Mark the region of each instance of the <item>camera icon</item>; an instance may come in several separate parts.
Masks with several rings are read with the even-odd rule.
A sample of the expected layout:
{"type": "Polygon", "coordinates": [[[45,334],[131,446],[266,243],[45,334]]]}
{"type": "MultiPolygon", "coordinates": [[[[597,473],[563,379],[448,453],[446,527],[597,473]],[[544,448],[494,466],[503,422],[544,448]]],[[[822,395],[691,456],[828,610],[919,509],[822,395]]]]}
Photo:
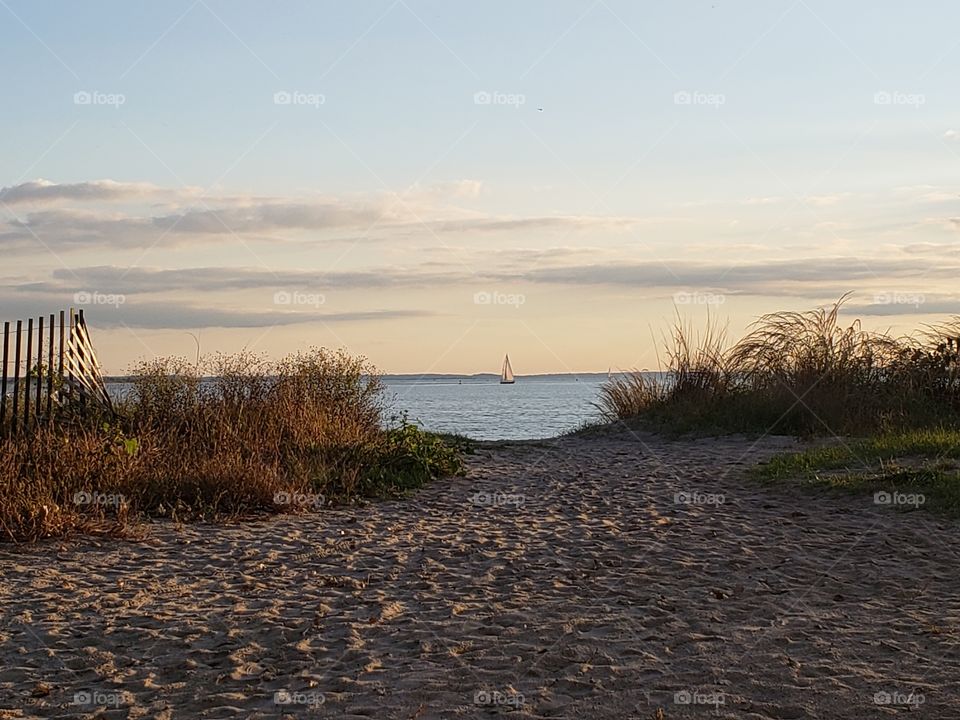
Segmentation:
{"type": "Polygon", "coordinates": [[[888,505],[892,502],[892,498],[891,494],[885,491],[879,491],[874,494],[874,503],[880,505],[888,505]]]}
{"type": "Polygon", "coordinates": [[[284,690],[279,690],[274,693],[274,703],[278,705],[285,705],[293,703],[293,697],[288,690],[282,689],[284,690]]]}
{"type": "Polygon", "coordinates": [[[279,105],[290,105],[292,101],[292,96],[290,92],[284,91],[279,91],[274,93],[273,98],[274,104],[279,105]]]}
{"type": "Polygon", "coordinates": [[[274,304],[279,305],[290,305],[292,302],[292,296],[290,292],[284,291],[277,291],[273,296],[273,300],[274,304]]]}
{"type": "Polygon", "coordinates": [[[893,698],[890,692],[884,691],[879,691],[874,694],[874,703],[878,705],[888,705],[892,703],[893,698]]]}
{"type": "Polygon", "coordinates": [[[687,91],[679,91],[674,93],[673,100],[675,105],[688,105],[692,103],[692,94],[687,91]]]}
{"type": "Polygon", "coordinates": [[[475,693],[474,698],[474,704],[479,705],[487,705],[491,704],[492,700],[490,692],[484,690],[480,690],[475,693]]]}
{"type": "Polygon", "coordinates": [[[92,102],[92,94],[87,91],[79,91],[73,94],[73,100],[74,104],[79,105],[90,105],[92,102]]]}
{"type": "Polygon", "coordinates": [[[81,491],[77,492],[73,495],[73,500],[74,504],[81,505],[88,505],[92,503],[94,499],[92,493],[81,491]]]}
{"type": "Polygon", "coordinates": [[[687,705],[691,704],[692,700],[692,696],[690,692],[686,690],[682,690],[674,693],[674,703],[677,704],[687,705]]]}
{"type": "Polygon", "coordinates": [[[690,504],[692,500],[691,495],[687,492],[679,492],[674,494],[674,504],[690,504]]]}
{"type": "Polygon", "coordinates": [[[890,92],[884,91],[879,91],[874,94],[874,103],[878,105],[890,105],[892,102],[892,96],[890,92]]]}
{"type": "Polygon", "coordinates": [[[488,305],[492,303],[492,296],[490,292],[482,291],[474,294],[474,304],[481,305],[488,305]]]}
{"type": "Polygon", "coordinates": [[[473,98],[474,100],[474,104],[479,105],[489,105],[492,101],[492,97],[490,93],[485,91],[479,91],[474,94],[473,98]]]}
{"type": "Polygon", "coordinates": [[[79,691],[74,694],[73,700],[72,704],[77,705],[88,705],[92,704],[93,700],[92,694],[88,691],[79,691]]]}
{"type": "Polygon", "coordinates": [[[75,293],[73,297],[76,304],[90,304],[92,297],[90,292],[84,291],[80,291],[75,293]]]}

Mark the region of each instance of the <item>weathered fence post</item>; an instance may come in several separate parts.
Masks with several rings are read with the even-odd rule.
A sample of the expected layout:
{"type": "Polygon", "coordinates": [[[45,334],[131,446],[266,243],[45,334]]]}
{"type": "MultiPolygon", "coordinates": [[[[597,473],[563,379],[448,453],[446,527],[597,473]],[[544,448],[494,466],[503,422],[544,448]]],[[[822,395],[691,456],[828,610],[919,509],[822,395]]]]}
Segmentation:
{"type": "MultiPolygon", "coordinates": [[[[73,381],[72,363],[68,363],[66,374],[66,386],[72,402],[73,400],[75,388],[73,381]]],[[[75,323],[76,316],[73,306],[69,310],[69,314],[68,343],[74,343],[75,323]]]]}
{"type": "Polygon", "coordinates": [[[11,426],[11,430],[13,434],[17,434],[19,427],[18,419],[19,401],[19,371],[21,356],[22,320],[17,320],[16,325],[15,348],[15,353],[13,383],[12,413],[11,426]]]}
{"type": "Polygon", "coordinates": [[[31,383],[33,372],[31,365],[32,361],[33,331],[33,319],[32,317],[27,320],[27,336],[26,351],[25,374],[24,405],[24,430],[29,432],[30,426],[31,383]]]}
{"type": "Polygon", "coordinates": [[[37,362],[37,383],[35,395],[35,412],[38,422],[42,413],[42,409],[41,405],[42,399],[42,388],[44,375],[43,358],[43,349],[44,319],[42,314],[38,319],[37,362]]]}
{"type": "MultiPolygon", "coordinates": [[[[58,375],[62,383],[64,370],[65,334],[65,311],[61,310],[59,312],[59,346],[58,375]]],[[[64,390],[61,386],[61,392],[64,390]]]]}
{"type": "Polygon", "coordinates": [[[2,387],[2,395],[0,395],[0,429],[6,421],[7,397],[8,364],[9,358],[9,337],[10,325],[9,321],[4,321],[3,348],[2,387]]]}
{"type": "Polygon", "coordinates": [[[51,313],[49,317],[48,344],[48,359],[46,416],[48,421],[52,420],[52,407],[54,368],[53,364],[54,358],[54,330],[55,316],[51,313]]]}

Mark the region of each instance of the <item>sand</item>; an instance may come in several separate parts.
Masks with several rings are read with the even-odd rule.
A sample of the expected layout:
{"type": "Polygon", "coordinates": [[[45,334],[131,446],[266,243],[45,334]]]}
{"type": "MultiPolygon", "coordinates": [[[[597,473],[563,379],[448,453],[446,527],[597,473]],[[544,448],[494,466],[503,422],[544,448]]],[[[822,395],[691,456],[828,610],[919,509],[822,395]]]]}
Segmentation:
{"type": "Polygon", "coordinates": [[[470,718],[674,718],[956,718],[960,716],[960,540],[957,524],[923,512],[904,513],[874,505],[871,498],[762,487],[742,476],[744,467],[793,444],[784,439],[675,441],[624,432],[485,447],[471,458],[468,476],[434,483],[410,499],[222,526],[152,523],[143,542],[81,539],[0,550],[0,717],[231,718],[235,717],[470,718]]]}

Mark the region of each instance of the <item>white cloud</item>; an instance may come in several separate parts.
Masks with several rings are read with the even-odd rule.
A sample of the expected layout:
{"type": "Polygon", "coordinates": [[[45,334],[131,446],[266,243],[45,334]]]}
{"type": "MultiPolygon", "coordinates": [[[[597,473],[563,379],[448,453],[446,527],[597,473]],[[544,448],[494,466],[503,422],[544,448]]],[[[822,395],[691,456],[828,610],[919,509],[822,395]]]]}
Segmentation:
{"type": "Polygon", "coordinates": [[[30,204],[45,204],[63,201],[73,201],[88,202],[92,201],[109,202],[134,199],[182,197],[194,196],[200,192],[197,188],[187,188],[180,190],[173,190],[146,183],[129,183],[117,182],[109,179],[75,183],[56,183],[42,179],[12,186],[0,188],[0,203],[5,205],[30,204]]]}
{"type": "Polygon", "coordinates": [[[836,205],[843,200],[851,197],[854,193],[837,193],[839,194],[823,195],[809,196],[805,198],[805,202],[811,205],[821,207],[836,205]]]}
{"type": "Polygon", "coordinates": [[[233,195],[204,196],[195,189],[167,189],[147,184],[118,183],[108,180],[62,185],[39,180],[0,190],[0,217],[6,209],[7,221],[0,221],[0,249],[11,251],[37,250],[37,239],[57,252],[89,248],[125,248],[166,247],[228,240],[236,237],[269,241],[328,240],[330,232],[360,234],[361,238],[389,240],[417,234],[530,231],[621,230],[650,220],[641,218],[569,215],[519,217],[484,215],[450,204],[450,200],[474,197],[482,190],[480,182],[467,180],[399,193],[285,198],[233,195]]]}

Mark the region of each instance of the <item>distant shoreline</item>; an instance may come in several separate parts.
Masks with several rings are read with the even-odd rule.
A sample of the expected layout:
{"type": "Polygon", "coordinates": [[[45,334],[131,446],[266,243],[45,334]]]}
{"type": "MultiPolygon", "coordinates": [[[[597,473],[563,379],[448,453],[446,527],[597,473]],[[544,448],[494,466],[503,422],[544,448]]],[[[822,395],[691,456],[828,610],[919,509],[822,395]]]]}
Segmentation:
{"type": "MultiPolygon", "coordinates": [[[[460,374],[454,373],[393,373],[380,375],[381,379],[388,382],[394,380],[499,380],[500,375],[495,373],[460,374]]],[[[608,377],[608,372],[571,372],[567,373],[551,373],[517,374],[515,378],[533,380],[548,378],[589,378],[604,379],[608,377]]],[[[123,383],[132,381],[134,377],[126,375],[104,376],[105,383],[123,383]]],[[[623,374],[628,371],[619,371],[611,373],[614,375],[623,374]]],[[[211,378],[214,376],[205,376],[211,378]]]]}

